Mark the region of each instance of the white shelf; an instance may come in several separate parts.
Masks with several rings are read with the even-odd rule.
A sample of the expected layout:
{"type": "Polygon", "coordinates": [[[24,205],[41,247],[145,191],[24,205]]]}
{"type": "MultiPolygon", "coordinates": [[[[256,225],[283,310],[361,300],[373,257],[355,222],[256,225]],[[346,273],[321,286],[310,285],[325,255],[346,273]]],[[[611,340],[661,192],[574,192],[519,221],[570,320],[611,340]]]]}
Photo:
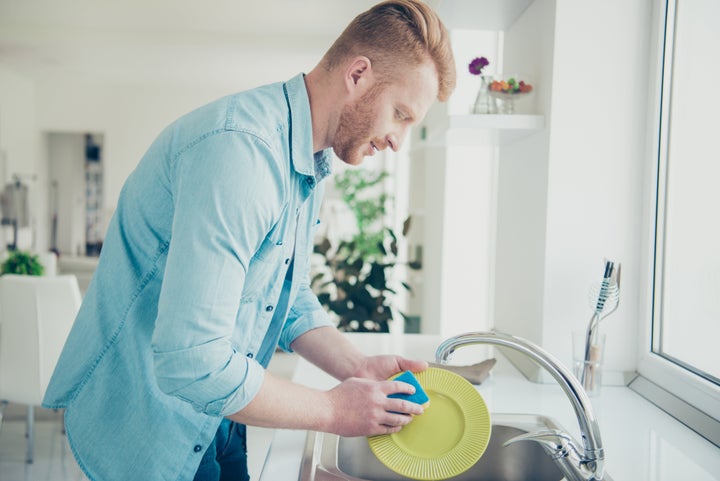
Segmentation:
{"type": "Polygon", "coordinates": [[[453,115],[436,116],[423,126],[425,132],[421,136],[419,146],[470,145],[485,145],[510,143],[543,130],[545,126],[545,119],[544,115],[518,114],[491,114],[485,115],[473,114],[453,115]]]}
{"type": "Polygon", "coordinates": [[[533,0],[433,0],[431,2],[448,29],[493,30],[504,31],[526,10],[533,0]]]}

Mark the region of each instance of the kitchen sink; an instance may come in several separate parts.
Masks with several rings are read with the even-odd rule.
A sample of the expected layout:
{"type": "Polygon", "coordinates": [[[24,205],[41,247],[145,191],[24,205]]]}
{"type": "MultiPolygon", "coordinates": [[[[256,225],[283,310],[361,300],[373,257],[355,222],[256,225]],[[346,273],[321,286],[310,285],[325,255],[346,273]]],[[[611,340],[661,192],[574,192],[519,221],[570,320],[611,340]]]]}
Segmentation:
{"type": "MultiPolygon", "coordinates": [[[[538,443],[529,441],[519,442],[503,447],[505,441],[519,435],[540,430],[555,429],[565,430],[550,418],[531,414],[492,414],[492,430],[490,440],[486,451],[476,464],[462,474],[448,479],[456,481],[560,481],[565,479],[556,464],[538,443]]],[[[365,437],[348,438],[325,433],[309,432],[307,439],[299,481],[406,481],[410,479],[394,472],[383,465],[372,452],[365,437]]],[[[612,481],[611,477],[606,474],[603,480],[612,481]]]]}

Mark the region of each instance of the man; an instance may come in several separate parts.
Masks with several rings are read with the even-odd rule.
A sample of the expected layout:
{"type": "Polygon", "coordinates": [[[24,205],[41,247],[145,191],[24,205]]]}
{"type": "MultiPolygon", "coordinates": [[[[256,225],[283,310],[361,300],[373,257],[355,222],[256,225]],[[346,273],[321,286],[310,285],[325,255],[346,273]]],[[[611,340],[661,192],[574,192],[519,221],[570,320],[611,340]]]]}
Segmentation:
{"type": "Polygon", "coordinates": [[[79,464],[91,480],[246,480],[245,425],[314,430],[354,436],[397,432],[423,409],[404,400],[387,398],[390,393],[413,393],[411,385],[384,380],[401,370],[425,370],[427,363],[394,356],[365,357],[337,331],[309,288],[309,257],[324,187],[321,180],[330,173],[331,149],[342,161],[356,165],[379,150],[400,148],[409,128],[422,119],[435,99],[446,100],[455,85],[455,69],[447,32],[435,14],[419,0],[399,0],[382,3],[355,18],[314,69],[306,75],[223,98],[182,117],[160,134],[124,185],[105,240],[99,264],[49,386],[44,406],[65,409],[66,432],[79,464]],[[277,346],[300,354],[342,382],[329,391],[315,390],[274,377],[264,370],[277,346]]]}

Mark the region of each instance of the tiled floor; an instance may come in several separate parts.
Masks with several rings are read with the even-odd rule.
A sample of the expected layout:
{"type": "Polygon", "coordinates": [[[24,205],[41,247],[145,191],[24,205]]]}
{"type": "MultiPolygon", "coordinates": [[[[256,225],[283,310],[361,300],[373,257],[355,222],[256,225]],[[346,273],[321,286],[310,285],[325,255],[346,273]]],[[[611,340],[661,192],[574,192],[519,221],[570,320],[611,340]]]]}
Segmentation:
{"type": "Polygon", "coordinates": [[[77,481],[86,480],[77,465],[70,450],[66,437],[62,434],[60,422],[45,419],[36,421],[35,426],[35,462],[31,464],[25,463],[26,453],[25,422],[15,418],[5,419],[0,427],[0,478],[4,481],[77,481]]]}
{"type": "MultiPolygon", "coordinates": [[[[0,481],[87,481],[75,461],[66,438],[62,433],[62,425],[58,414],[43,410],[38,413],[35,425],[35,461],[31,464],[26,464],[26,439],[25,434],[26,424],[23,418],[21,407],[10,405],[5,411],[6,415],[0,426],[0,481]]],[[[258,480],[263,465],[265,455],[273,434],[273,430],[251,427],[248,431],[248,441],[249,469],[252,480],[258,480]]],[[[290,377],[296,362],[296,357],[283,353],[275,354],[269,370],[277,375],[290,377]]]]}

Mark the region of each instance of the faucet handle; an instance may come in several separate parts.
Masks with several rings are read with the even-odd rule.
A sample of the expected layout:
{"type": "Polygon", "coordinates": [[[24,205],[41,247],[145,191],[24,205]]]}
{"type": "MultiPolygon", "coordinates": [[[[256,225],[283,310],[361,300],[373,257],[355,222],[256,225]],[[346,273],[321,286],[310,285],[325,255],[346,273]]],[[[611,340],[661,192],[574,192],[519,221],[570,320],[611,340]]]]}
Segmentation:
{"type": "Polygon", "coordinates": [[[563,431],[555,430],[545,430],[521,435],[508,439],[503,445],[505,447],[516,442],[523,441],[534,441],[540,443],[543,448],[556,463],[565,475],[565,479],[573,481],[603,480],[603,473],[598,471],[596,461],[584,459],[579,453],[571,436],[563,431]]]}
{"type": "Polygon", "coordinates": [[[502,446],[506,447],[511,444],[521,441],[533,441],[537,442],[554,458],[566,457],[572,453],[579,458],[579,454],[570,435],[560,430],[552,429],[523,434],[512,438],[506,441],[502,446]]]}

